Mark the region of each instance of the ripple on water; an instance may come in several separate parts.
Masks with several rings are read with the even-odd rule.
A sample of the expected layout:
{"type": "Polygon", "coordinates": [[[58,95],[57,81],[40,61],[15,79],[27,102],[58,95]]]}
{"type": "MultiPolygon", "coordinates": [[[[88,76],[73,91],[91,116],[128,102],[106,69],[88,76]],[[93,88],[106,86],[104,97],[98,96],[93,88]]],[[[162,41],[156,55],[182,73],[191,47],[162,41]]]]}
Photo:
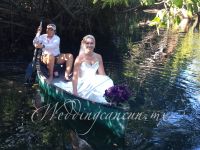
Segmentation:
{"type": "MultiPolygon", "coordinates": [[[[153,144],[153,149],[181,149],[185,150],[192,149],[199,149],[200,133],[200,56],[200,48],[199,43],[200,39],[198,35],[198,37],[191,39],[191,37],[187,38],[183,37],[182,38],[183,43],[178,44],[177,48],[174,52],[174,54],[162,63],[157,64],[153,62],[149,63],[150,65],[139,64],[136,68],[139,70],[131,70],[127,67],[128,72],[137,72],[137,77],[134,83],[138,85],[136,92],[136,98],[135,100],[137,104],[142,100],[144,102],[137,106],[137,111],[146,112],[160,111],[160,112],[165,114],[165,119],[161,119],[157,122],[153,121],[136,123],[135,121],[129,121],[131,125],[129,131],[130,134],[134,135],[140,139],[149,139],[142,142],[142,140],[135,140],[141,142],[139,144],[132,142],[134,146],[133,147],[143,143],[144,145],[153,144]],[[133,132],[135,129],[138,133],[133,132]],[[142,137],[138,136],[142,134],[142,137]]],[[[134,111],[136,107],[132,107],[132,111],[134,111]]]]}

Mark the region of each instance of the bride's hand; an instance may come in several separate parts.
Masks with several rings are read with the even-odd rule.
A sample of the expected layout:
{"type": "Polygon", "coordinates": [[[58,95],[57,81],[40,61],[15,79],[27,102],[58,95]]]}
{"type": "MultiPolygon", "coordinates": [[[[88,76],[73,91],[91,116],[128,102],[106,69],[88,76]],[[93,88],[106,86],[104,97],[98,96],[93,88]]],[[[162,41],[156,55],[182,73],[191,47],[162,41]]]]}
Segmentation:
{"type": "Polygon", "coordinates": [[[78,95],[77,91],[73,91],[73,94],[77,96],[78,96],[78,95]]]}

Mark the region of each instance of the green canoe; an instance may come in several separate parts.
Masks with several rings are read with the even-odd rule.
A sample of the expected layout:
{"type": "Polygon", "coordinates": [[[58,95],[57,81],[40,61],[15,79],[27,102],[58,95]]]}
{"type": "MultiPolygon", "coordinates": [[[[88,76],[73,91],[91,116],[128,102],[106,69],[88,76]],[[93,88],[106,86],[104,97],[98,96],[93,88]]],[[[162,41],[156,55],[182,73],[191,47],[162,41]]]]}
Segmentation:
{"type": "MultiPolygon", "coordinates": [[[[50,85],[46,82],[45,71],[43,64],[40,63],[39,59],[38,57],[37,66],[36,64],[37,72],[37,78],[39,85],[41,89],[55,100],[55,102],[64,103],[69,109],[73,109],[73,112],[77,114],[81,114],[82,119],[92,119],[93,123],[97,123],[107,128],[115,135],[119,137],[123,137],[124,136],[127,123],[127,120],[123,118],[123,114],[127,113],[127,109],[126,109],[119,107],[114,106],[108,103],[106,104],[91,101],[74,95],[63,88],[67,84],[72,84],[72,83],[64,81],[61,77],[59,78],[55,78],[50,85]]],[[[80,120],[80,115],[79,118],[80,120]]]]}

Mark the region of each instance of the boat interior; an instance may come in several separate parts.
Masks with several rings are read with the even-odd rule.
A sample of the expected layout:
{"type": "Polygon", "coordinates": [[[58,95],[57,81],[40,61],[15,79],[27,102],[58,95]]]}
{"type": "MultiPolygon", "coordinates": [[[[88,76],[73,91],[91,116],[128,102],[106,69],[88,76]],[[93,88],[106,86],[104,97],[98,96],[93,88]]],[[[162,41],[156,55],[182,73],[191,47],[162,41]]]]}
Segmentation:
{"type": "MultiPolygon", "coordinates": [[[[58,87],[71,93],[72,93],[72,80],[66,81],[64,77],[65,67],[65,65],[59,64],[55,64],[54,69],[54,70],[58,72],[58,76],[54,76],[54,77],[51,83],[52,84],[58,87]]],[[[48,78],[48,70],[46,65],[40,62],[40,69],[42,73],[45,78],[48,78]]],[[[72,73],[70,76],[70,79],[72,79],[72,73]]]]}

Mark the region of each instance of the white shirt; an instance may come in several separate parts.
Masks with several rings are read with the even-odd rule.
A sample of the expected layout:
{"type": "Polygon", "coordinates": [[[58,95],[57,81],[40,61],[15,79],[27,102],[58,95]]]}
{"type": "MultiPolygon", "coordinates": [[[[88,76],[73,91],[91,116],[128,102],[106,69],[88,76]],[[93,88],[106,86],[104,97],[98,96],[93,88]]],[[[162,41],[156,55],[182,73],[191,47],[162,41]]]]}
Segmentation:
{"type": "Polygon", "coordinates": [[[34,44],[38,42],[44,45],[46,47],[42,49],[43,53],[41,54],[45,55],[43,54],[47,54],[51,55],[56,56],[60,54],[60,47],[59,49],[60,43],[60,38],[56,35],[55,35],[51,38],[47,38],[47,34],[42,34],[41,36],[37,37],[34,38],[33,43],[34,44]]]}

